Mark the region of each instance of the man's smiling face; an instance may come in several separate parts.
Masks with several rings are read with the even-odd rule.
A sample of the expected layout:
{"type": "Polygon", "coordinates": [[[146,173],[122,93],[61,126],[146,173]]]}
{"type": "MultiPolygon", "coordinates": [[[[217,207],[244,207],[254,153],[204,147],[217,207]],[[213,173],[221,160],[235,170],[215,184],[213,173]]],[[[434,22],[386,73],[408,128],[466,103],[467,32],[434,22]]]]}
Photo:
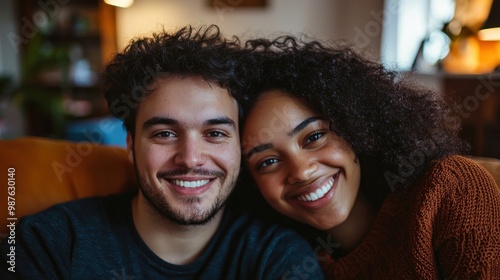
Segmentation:
{"type": "Polygon", "coordinates": [[[224,204],[235,185],[239,171],[241,154],[238,130],[238,104],[230,95],[226,89],[197,77],[184,77],[172,76],[158,81],[156,89],[141,102],[137,111],[134,140],[130,134],[127,138],[129,155],[133,157],[141,188],[141,192],[153,211],[170,220],[182,225],[194,225],[205,224],[223,208],[224,204]]]}

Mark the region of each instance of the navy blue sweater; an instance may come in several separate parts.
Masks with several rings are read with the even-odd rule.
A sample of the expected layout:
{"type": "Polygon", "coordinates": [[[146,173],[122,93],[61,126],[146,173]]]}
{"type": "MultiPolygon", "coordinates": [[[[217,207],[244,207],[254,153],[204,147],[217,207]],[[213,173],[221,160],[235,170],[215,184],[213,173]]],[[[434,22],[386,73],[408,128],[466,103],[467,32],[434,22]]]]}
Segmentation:
{"type": "Polygon", "coordinates": [[[201,256],[192,263],[185,265],[176,265],[166,262],[153,253],[141,239],[133,224],[131,205],[132,193],[112,196],[84,199],[58,205],[40,213],[22,218],[16,229],[15,245],[4,242],[0,245],[2,261],[1,279],[189,279],[323,279],[322,272],[308,243],[293,231],[261,222],[248,214],[236,215],[227,208],[220,227],[201,256]],[[11,246],[15,247],[15,269],[8,263],[11,246]]]}

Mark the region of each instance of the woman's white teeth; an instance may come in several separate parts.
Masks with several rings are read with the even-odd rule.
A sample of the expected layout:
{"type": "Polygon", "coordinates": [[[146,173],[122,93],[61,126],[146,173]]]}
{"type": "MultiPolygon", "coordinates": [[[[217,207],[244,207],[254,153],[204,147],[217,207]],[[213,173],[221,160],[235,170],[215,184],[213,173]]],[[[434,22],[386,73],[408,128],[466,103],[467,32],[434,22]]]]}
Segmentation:
{"type": "Polygon", "coordinates": [[[323,197],[332,187],[335,179],[331,178],[328,183],[315,191],[307,194],[303,194],[297,197],[298,200],[303,201],[315,201],[323,197]]]}
{"type": "Polygon", "coordinates": [[[209,181],[210,180],[205,180],[189,181],[177,180],[173,180],[174,183],[182,187],[191,188],[196,188],[204,185],[208,183],[209,181]]]}

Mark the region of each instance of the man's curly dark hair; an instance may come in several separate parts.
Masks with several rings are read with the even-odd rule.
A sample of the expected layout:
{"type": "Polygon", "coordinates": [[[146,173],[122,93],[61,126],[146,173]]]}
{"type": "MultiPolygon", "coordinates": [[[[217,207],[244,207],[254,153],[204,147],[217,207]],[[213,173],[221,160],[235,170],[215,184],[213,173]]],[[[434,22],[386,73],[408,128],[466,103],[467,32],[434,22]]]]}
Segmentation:
{"type": "Polygon", "coordinates": [[[388,192],[402,186],[409,187],[417,181],[433,161],[451,154],[459,154],[466,151],[467,146],[458,136],[460,124],[454,118],[450,118],[451,107],[434,92],[411,83],[377,63],[365,59],[348,46],[340,46],[331,47],[317,41],[304,41],[292,36],[283,36],[273,40],[261,39],[251,40],[246,43],[248,48],[254,50],[256,57],[261,56],[262,64],[260,83],[254,84],[252,102],[246,103],[248,111],[260,94],[270,90],[279,90],[290,94],[303,100],[314,110],[329,121],[332,131],[346,140],[355,152],[361,165],[361,190],[377,205],[384,199],[388,192]]]}
{"type": "Polygon", "coordinates": [[[101,76],[101,81],[110,112],[114,116],[124,121],[125,128],[134,136],[135,128],[136,110],[143,99],[155,89],[156,79],[166,75],[185,76],[198,76],[208,81],[213,82],[228,90],[240,105],[244,95],[245,81],[245,70],[244,55],[238,38],[234,37],[230,40],[223,38],[216,24],[196,29],[190,26],[185,27],[172,34],[165,32],[155,33],[150,37],[143,37],[132,40],[123,52],[116,54],[106,67],[101,76]]]}

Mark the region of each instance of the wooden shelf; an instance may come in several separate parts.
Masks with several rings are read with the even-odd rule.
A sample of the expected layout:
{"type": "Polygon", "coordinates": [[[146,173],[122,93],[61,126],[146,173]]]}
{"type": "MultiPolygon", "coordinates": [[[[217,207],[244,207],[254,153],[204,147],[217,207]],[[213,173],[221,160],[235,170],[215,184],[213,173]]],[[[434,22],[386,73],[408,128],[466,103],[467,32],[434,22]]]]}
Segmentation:
{"type": "Polygon", "coordinates": [[[471,144],[471,151],[472,155],[478,156],[500,158],[500,72],[496,72],[475,75],[471,74],[452,74],[440,72],[435,74],[424,74],[414,73],[415,80],[425,86],[429,86],[445,96],[448,100],[457,104],[457,106],[453,111],[452,115],[460,119],[462,126],[461,137],[471,144]]]}
{"type": "Polygon", "coordinates": [[[87,117],[103,116],[108,114],[104,105],[104,97],[98,85],[98,79],[101,71],[117,49],[115,8],[99,0],[73,0],[61,5],[56,0],[47,6],[44,1],[32,0],[17,0],[19,19],[18,23],[21,35],[25,37],[24,43],[20,45],[20,51],[23,68],[24,93],[29,99],[29,109],[26,110],[28,123],[28,134],[38,136],[55,135],[54,131],[61,130],[44,124],[43,129],[36,128],[42,122],[49,124],[55,123],[60,124],[61,116],[57,116],[54,122],[54,113],[47,113],[46,103],[51,105],[60,103],[60,108],[52,108],[53,111],[67,114],[63,118],[72,119],[71,112],[64,111],[63,101],[67,99],[86,100],[92,104],[92,109],[87,117]],[[30,28],[26,25],[34,26],[31,34],[21,34],[30,28]],[[46,18],[45,22],[34,21],[38,18],[46,18]],[[38,94],[45,96],[32,96],[38,94]]]}
{"type": "Polygon", "coordinates": [[[462,136],[470,142],[472,146],[472,154],[478,156],[483,156],[500,158],[500,89],[500,73],[490,73],[492,74],[474,75],[448,75],[443,77],[443,88],[445,95],[458,101],[458,107],[453,111],[462,121],[462,136]]]}

